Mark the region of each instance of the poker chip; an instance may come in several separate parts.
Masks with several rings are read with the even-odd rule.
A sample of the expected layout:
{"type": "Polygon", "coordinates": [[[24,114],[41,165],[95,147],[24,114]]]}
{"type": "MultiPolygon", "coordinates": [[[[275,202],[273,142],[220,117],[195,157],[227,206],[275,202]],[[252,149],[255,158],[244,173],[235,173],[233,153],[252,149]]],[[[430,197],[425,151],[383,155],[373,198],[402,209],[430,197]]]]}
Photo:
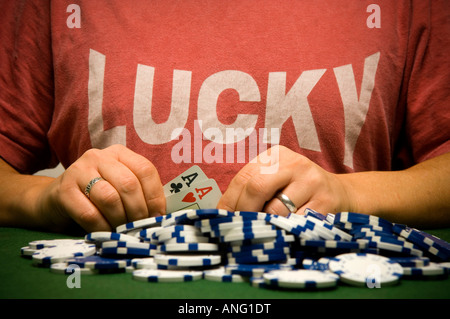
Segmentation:
{"type": "Polygon", "coordinates": [[[51,247],[71,245],[82,244],[86,243],[85,242],[85,241],[81,239],[54,239],[52,240],[37,240],[29,242],[28,247],[31,249],[39,249],[51,247]]]}
{"type": "Polygon", "coordinates": [[[80,257],[69,259],[67,261],[68,264],[73,264],[79,266],[80,268],[99,269],[123,269],[131,264],[131,259],[120,259],[106,258],[101,256],[93,255],[94,256],[80,257]]]}
{"type": "Polygon", "coordinates": [[[211,252],[218,251],[218,245],[214,243],[171,243],[167,244],[163,244],[158,246],[157,249],[158,252],[165,252],[169,253],[176,252],[211,252]]]}
{"type": "Polygon", "coordinates": [[[81,268],[77,266],[72,265],[65,262],[61,263],[57,263],[51,264],[50,269],[51,272],[54,273],[68,275],[78,272],[82,275],[92,275],[99,274],[99,271],[95,269],[85,268],[81,268]]]}
{"type": "Polygon", "coordinates": [[[200,266],[206,266],[219,265],[221,262],[221,255],[168,255],[158,254],[154,256],[155,263],[160,265],[183,266],[193,267],[200,266]]]}
{"type": "Polygon", "coordinates": [[[81,239],[60,239],[32,241],[21,248],[20,255],[32,259],[32,265],[49,267],[52,273],[71,274],[75,269],[81,273],[102,274],[122,272],[130,273],[133,279],[148,282],[182,282],[202,279],[219,282],[243,282],[259,288],[307,289],[334,288],[339,281],[354,286],[394,285],[404,277],[412,281],[426,278],[444,279],[449,271],[449,244],[441,239],[405,225],[391,223],[378,217],[350,212],[323,215],[308,208],[303,214],[290,214],[286,217],[259,212],[239,211],[233,212],[217,209],[188,209],[174,212],[163,216],[147,218],[122,225],[116,228],[116,232],[90,232],[81,239]]]}
{"type": "Polygon", "coordinates": [[[310,216],[322,221],[326,221],[326,216],[320,213],[309,208],[306,208],[304,212],[305,217],[306,216],[310,216]]]}
{"type": "Polygon", "coordinates": [[[437,264],[439,265],[439,266],[444,268],[447,272],[450,272],[450,262],[441,262],[437,264]]]}
{"type": "Polygon", "coordinates": [[[231,264],[250,264],[259,263],[274,262],[278,262],[285,261],[287,258],[286,254],[265,254],[263,255],[252,256],[232,257],[228,257],[228,263],[231,264]]]}
{"type": "Polygon", "coordinates": [[[427,257],[390,257],[391,261],[395,262],[399,264],[403,267],[419,267],[428,266],[431,260],[427,257]]]}
{"type": "Polygon", "coordinates": [[[91,243],[98,243],[100,244],[107,241],[117,241],[136,242],[140,242],[139,238],[138,238],[134,236],[123,234],[112,232],[100,231],[98,232],[94,232],[90,233],[85,236],[85,241],[91,243]]]}
{"type": "Polygon", "coordinates": [[[156,253],[156,249],[144,249],[140,248],[124,247],[107,247],[103,248],[103,246],[100,250],[100,255],[103,256],[130,256],[128,257],[143,256],[147,257],[154,256],[156,253]]]}
{"type": "Polygon", "coordinates": [[[274,270],[267,273],[263,274],[265,284],[277,287],[294,289],[317,288],[326,288],[335,287],[340,277],[330,272],[326,272],[315,270],[297,269],[295,270],[274,270]]]}
{"type": "Polygon", "coordinates": [[[155,262],[153,257],[149,257],[145,258],[133,258],[131,261],[131,266],[135,268],[136,269],[157,269],[157,265],[155,262]]]}
{"type": "Polygon", "coordinates": [[[132,222],[121,225],[120,225],[116,228],[116,232],[119,233],[127,233],[131,231],[132,230],[161,225],[161,223],[164,217],[162,216],[158,216],[156,217],[151,217],[132,222]]]}
{"type": "Polygon", "coordinates": [[[165,283],[174,282],[185,282],[198,280],[203,278],[203,271],[185,270],[164,270],[144,269],[141,269],[133,271],[132,275],[135,280],[149,282],[167,282],[165,283]]]}
{"type": "Polygon", "coordinates": [[[212,218],[232,216],[233,214],[232,213],[222,209],[200,209],[198,210],[188,210],[184,212],[184,213],[174,217],[175,221],[175,223],[180,224],[194,224],[196,220],[204,219],[208,219],[212,218]]]}
{"type": "Polygon", "coordinates": [[[230,274],[236,274],[241,275],[245,277],[261,277],[265,273],[273,270],[284,269],[292,269],[292,266],[288,265],[280,264],[248,264],[226,265],[224,268],[225,273],[230,274]]]}
{"type": "Polygon", "coordinates": [[[207,280],[213,281],[226,282],[245,282],[246,280],[244,276],[236,274],[228,274],[226,273],[224,268],[222,267],[218,269],[204,271],[203,278],[207,280]]]}
{"type": "Polygon", "coordinates": [[[224,242],[242,241],[246,240],[261,239],[274,238],[282,234],[280,230],[276,230],[270,229],[272,230],[265,230],[257,231],[259,230],[251,231],[238,231],[230,233],[225,234],[227,235],[221,236],[221,241],[224,242]]]}
{"type": "Polygon", "coordinates": [[[32,256],[33,264],[45,266],[49,266],[53,263],[63,262],[71,258],[82,256],[88,256],[96,254],[96,246],[92,244],[88,244],[83,242],[79,243],[74,241],[71,245],[66,243],[62,245],[58,246],[47,247],[37,250],[32,256]]]}
{"type": "Polygon", "coordinates": [[[408,227],[404,225],[395,225],[392,230],[397,234],[405,238],[409,241],[415,244],[430,254],[438,258],[439,260],[444,261],[450,260],[450,244],[437,237],[420,230],[413,228],[408,227]]]}
{"type": "Polygon", "coordinates": [[[31,258],[32,256],[38,249],[29,248],[31,247],[29,246],[25,246],[21,248],[21,255],[24,257],[31,258]]]}
{"type": "Polygon", "coordinates": [[[377,255],[360,253],[349,253],[336,256],[335,258],[328,263],[329,269],[340,276],[341,281],[356,286],[364,286],[369,284],[374,281],[382,286],[396,284],[403,274],[403,268],[397,263],[393,262],[387,257],[377,255]]]}
{"type": "Polygon", "coordinates": [[[430,262],[427,266],[407,267],[403,267],[404,276],[419,277],[424,277],[437,276],[446,275],[447,273],[446,269],[438,264],[439,263],[430,262]]]}

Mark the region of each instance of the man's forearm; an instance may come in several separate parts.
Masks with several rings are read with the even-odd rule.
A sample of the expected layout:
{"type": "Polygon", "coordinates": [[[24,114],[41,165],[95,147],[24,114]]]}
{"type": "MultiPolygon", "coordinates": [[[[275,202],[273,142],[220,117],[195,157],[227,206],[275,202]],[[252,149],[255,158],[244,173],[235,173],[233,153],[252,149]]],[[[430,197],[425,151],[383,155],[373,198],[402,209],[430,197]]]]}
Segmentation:
{"type": "Polygon", "coordinates": [[[432,159],[423,162],[403,171],[377,172],[364,172],[340,175],[341,180],[346,184],[349,190],[349,196],[352,203],[352,209],[356,212],[376,215],[394,222],[420,227],[450,227],[450,152],[432,159]]]}
{"type": "Polygon", "coordinates": [[[47,222],[40,213],[41,209],[37,206],[41,205],[39,199],[42,189],[52,182],[52,178],[43,176],[23,175],[19,173],[0,158],[0,225],[7,226],[34,228],[39,228],[44,227],[47,222]]]}

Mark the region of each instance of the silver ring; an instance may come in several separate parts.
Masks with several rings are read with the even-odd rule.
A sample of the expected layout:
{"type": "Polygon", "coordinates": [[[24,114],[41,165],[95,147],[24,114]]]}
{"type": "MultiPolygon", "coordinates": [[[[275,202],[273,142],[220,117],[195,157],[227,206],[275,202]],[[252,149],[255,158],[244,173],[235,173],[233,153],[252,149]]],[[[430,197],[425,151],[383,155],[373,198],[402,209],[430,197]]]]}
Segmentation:
{"type": "Polygon", "coordinates": [[[102,180],[105,180],[101,177],[96,177],[89,182],[85,188],[85,192],[84,192],[87,197],[90,198],[90,192],[93,186],[98,182],[102,180]]]}
{"type": "Polygon", "coordinates": [[[298,210],[297,209],[295,205],[290,199],[288,196],[281,192],[279,192],[278,194],[277,192],[276,198],[280,200],[287,208],[290,212],[290,213],[294,213],[298,210]]]}

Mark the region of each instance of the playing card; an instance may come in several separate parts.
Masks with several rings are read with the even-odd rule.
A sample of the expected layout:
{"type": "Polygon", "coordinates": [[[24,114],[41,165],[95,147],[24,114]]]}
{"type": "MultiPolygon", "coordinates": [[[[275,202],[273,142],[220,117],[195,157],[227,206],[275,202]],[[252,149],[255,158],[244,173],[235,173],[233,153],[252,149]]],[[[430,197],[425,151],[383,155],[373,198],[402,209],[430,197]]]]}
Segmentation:
{"type": "Polygon", "coordinates": [[[207,180],[208,178],[204,172],[203,172],[199,166],[195,165],[190,168],[163,186],[165,196],[167,197],[174,194],[180,193],[191,187],[192,185],[201,181],[207,180]]]}
{"type": "Polygon", "coordinates": [[[222,195],[218,185],[214,179],[208,179],[197,183],[184,191],[166,197],[166,212],[171,213],[175,211],[187,209],[204,209],[215,208],[218,202],[222,195]]]}

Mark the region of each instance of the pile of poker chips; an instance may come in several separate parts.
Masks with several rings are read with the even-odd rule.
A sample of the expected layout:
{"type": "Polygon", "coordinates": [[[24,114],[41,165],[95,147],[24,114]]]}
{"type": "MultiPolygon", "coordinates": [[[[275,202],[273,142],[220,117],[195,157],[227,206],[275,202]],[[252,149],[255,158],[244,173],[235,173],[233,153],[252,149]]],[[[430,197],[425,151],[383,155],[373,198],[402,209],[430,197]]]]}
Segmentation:
{"type": "Polygon", "coordinates": [[[340,282],[355,286],[394,285],[404,278],[429,278],[446,279],[450,268],[450,244],[436,237],[405,225],[395,224],[375,216],[346,212],[324,215],[309,209],[302,215],[277,216],[259,212],[229,211],[217,209],[196,210],[183,210],[163,216],[148,218],[118,226],[115,232],[94,232],[86,235],[84,239],[63,239],[34,241],[22,249],[22,256],[31,258],[34,265],[50,268],[51,272],[69,274],[77,270],[82,274],[99,274],[115,272],[130,272],[134,280],[150,282],[170,282],[191,281],[200,279],[226,282],[247,282],[256,287],[299,289],[336,287],[340,282]]]}

